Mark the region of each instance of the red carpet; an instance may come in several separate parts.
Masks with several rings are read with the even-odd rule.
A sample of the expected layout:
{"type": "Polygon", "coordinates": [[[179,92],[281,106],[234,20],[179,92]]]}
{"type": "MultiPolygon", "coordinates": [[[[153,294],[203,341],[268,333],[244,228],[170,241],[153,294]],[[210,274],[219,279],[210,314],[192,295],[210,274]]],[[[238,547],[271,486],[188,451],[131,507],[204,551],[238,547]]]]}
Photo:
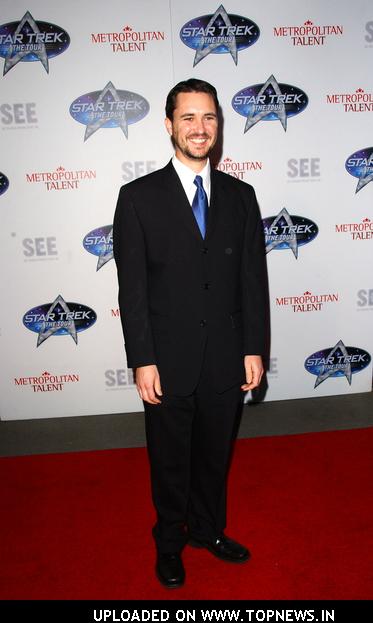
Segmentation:
{"type": "Polygon", "coordinates": [[[241,566],[223,563],[204,550],[184,549],[184,560],[187,572],[187,583],[181,590],[169,591],[160,586],[153,574],[154,552],[150,531],[154,516],[150,500],[148,467],[145,449],[134,449],[88,452],[0,459],[1,487],[1,533],[0,598],[6,599],[373,599],[373,427],[368,429],[242,440],[237,443],[230,479],[228,534],[247,544],[254,555],[249,563],[241,566]]]}

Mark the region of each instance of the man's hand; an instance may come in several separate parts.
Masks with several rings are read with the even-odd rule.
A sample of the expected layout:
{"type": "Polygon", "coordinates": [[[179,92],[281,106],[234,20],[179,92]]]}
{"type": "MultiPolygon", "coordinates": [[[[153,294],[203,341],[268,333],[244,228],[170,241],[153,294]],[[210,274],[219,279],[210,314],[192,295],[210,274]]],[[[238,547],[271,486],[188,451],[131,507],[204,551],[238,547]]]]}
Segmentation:
{"type": "Polygon", "coordinates": [[[138,367],[135,372],[136,384],[138,392],[142,400],[151,404],[160,404],[161,402],[157,396],[162,396],[162,393],[159,373],[156,365],[148,365],[146,366],[138,367]]]}
{"type": "Polygon", "coordinates": [[[262,357],[259,355],[246,355],[244,358],[244,363],[246,375],[246,384],[242,385],[241,388],[244,392],[245,391],[251,390],[259,386],[264,370],[263,366],[262,357]]]}

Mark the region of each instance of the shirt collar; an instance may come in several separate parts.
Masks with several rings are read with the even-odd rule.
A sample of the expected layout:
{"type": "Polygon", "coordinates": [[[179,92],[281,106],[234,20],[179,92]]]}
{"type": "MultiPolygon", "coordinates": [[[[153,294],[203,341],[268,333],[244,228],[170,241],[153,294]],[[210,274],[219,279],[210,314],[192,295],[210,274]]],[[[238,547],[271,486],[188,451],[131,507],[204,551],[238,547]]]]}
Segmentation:
{"type": "Polygon", "coordinates": [[[197,174],[193,170],[183,163],[174,155],[172,159],[172,163],[181,181],[184,188],[191,187],[193,188],[193,192],[195,192],[194,180],[196,175],[200,175],[203,181],[203,185],[208,198],[210,200],[211,178],[211,166],[208,158],[205,167],[197,174]]]}

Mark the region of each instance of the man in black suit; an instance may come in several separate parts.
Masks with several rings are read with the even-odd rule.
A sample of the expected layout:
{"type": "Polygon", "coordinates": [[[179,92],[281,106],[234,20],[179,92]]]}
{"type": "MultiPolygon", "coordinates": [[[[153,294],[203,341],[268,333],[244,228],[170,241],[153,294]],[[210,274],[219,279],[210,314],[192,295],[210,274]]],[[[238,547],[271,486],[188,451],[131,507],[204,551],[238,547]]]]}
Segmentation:
{"type": "Polygon", "coordinates": [[[215,88],[207,82],[191,78],[176,85],[167,96],[165,125],[175,148],[175,156],[164,168],[134,181],[121,188],[114,220],[114,254],[118,270],[120,307],[128,365],[135,369],[137,388],[144,403],[147,443],[151,469],[152,492],[157,518],[153,533],[157,549],[156,575],[166,587],[182,586],[185,576],[181,553],[186,543],[196,547],[203,547],[219,558],[231,562],[245,562],[250,556],[248,549],[224,535],[226,520],[226,478],[237,418],[243,399],[243,392],[258,387],[263,373],[262,356],[264,350],[265,316],[265,257],[260,216],[253,187],[211,168],[208,156],[216,141],[218,129],[218,101],[215,88]]]}

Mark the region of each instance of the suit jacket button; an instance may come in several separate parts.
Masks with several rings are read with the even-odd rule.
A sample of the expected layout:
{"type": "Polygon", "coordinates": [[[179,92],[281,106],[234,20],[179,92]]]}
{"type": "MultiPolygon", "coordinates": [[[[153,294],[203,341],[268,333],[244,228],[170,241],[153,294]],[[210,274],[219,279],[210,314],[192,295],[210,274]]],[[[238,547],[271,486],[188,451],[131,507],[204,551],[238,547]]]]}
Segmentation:
{"type": "Polygon", "coordinates": [[[207,290],[210,288],[210,283],[205,283],[204,285],[203,283],[203,287],[206,291],[207,290]]]}
{"type": "Polygon", "coordinates": [[[209,248],[206,247],[202,248],[202,252],[203,254],[207,254],[208,253],[208,249],[209,248]]]}
{"type": "Polygon", "coordinates": [[[205,327],[207,323],[207,322],[206,320],[202,320],[201,319],[200,324],[201,327],[205,327]]]}

